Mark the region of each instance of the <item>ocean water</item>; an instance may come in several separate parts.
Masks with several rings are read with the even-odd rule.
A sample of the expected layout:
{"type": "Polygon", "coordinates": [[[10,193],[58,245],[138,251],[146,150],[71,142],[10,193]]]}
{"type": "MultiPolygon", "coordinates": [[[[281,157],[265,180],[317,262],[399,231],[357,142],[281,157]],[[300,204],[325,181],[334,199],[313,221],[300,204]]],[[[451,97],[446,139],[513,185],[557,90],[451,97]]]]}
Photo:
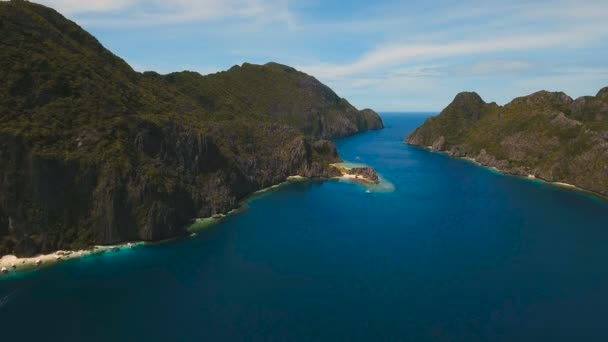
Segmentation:
{"type": "Polygon", "coordinates": [[[589,195],[515,177],[504,176],[467,162],[401,144],[405,135],[424,121],[425,114],[383,114],[387,128],[337,141],[344,160],[374,166],[384,179],[381,187],[369,188],[345,182],[297,182],[249,200],[246,209],[192,238],[75,260],[36,272],[0,281],[0,341],[140,341],[366,340],[453,341],[608,341],[608,203],[589,195]]]}

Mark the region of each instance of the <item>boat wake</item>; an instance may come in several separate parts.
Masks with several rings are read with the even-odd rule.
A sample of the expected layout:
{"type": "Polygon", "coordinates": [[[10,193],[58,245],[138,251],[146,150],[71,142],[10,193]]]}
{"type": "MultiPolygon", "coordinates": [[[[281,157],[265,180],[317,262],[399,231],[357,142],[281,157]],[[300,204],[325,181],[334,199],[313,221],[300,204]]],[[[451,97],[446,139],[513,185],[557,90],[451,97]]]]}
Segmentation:
{"type": "Polygon", "coordinates": [[[17,293],[17,290],[14,291],[6,295],[2,295],[0,298],[0,309],[1,309],[7,304],[11,301],[12,297],[13,299],[17,293]]]}

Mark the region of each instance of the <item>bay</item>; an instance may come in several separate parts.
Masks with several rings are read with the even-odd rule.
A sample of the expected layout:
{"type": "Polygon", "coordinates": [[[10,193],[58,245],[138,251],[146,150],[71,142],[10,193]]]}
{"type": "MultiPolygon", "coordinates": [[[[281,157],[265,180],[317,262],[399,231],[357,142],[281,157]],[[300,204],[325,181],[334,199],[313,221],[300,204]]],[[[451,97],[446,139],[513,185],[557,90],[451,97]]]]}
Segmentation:
{"type": "Polygon", "coordinates": [[[191,238],[84,258],[0,281],[0,337],[4,341],[69,341],[142,340],[146,341],[359,340],[539,341],[607,340],[608,294],[608,202],[587,194],[521,178],[505,176],[465,161],[403,145],[403,138],[430,115],[423,113],[384,113],[385,130],[364,133],[336,142],[343,160],[373,166],[384,179],[380,186],[370,188],[342,181],[311,181],[292,183],[249,200],[245,209],[191,238]]]}

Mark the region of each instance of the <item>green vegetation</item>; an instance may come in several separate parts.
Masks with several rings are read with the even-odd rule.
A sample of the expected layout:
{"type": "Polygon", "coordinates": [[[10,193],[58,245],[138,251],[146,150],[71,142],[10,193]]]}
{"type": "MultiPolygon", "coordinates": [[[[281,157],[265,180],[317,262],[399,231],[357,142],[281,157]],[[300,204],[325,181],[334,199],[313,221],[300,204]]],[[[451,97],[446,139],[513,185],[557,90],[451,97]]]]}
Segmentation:
{"type": "Polygon", "coordinates": [[[530,174],[546,180],[569,183],[608,196],[608,95],[608,88],[604,88],[595,96],[582,97],[575,100],[560,92],[554,93],[543,91],[515,99],[505,106],[498,106],[494,103],[486,104],[476,93],[462,93],[457,95],[453,102],[436,117],[429,119],[405,139],[408,144],[431,147],[436,150],[445,151],[454,156],[473,158],[485,165],[494,166],[508,173],[526,176],[530,174]]]}
{"type": "Polygon", "coordinates": [[[314,78],[289,67],[277,64],[235,66],[227,71],[207,76],[187,71],[164,75],[153,72],[139,73],[103,47],[95,38],[53,10],[33,3],[14,0],[0,3],[0,181],[0,253],[31,254],[96,243],[101,244],[140,239],[155,240],[182,234],[191,219],[228,211],[246,196],[261,188],[284,181],[287,176],[297,174],[313,177],[330,176],[334,171],[326,164],[339,160],[334,145],[328,139],[345,136],[365,130],[383,128],[378,114],[370,110],[359,111],[314,78]]]}

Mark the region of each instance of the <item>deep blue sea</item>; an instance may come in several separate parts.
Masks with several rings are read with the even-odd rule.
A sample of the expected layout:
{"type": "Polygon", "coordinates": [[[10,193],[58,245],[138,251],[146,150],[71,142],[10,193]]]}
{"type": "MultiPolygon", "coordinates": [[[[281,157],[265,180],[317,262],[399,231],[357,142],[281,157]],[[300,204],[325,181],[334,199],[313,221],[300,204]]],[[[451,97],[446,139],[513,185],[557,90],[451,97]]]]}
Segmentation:
{"type": "Polygon", "coordinates": [[[0,281],[0,341],[294,341],[384,340],[431,341],[608,341],[608,203],[598,198],[534,181],[501,175],[468,162],[404,145],[403,138],[423,121],[428,114],[383,114],[386,128],[337,141],[342,159],[372,165],[383,176],[385,188],[367,190],[362,186],[339,181],[293,183],[248,201],[246,209],[192,238],[70,261],[40,271],[0,281]]]}

